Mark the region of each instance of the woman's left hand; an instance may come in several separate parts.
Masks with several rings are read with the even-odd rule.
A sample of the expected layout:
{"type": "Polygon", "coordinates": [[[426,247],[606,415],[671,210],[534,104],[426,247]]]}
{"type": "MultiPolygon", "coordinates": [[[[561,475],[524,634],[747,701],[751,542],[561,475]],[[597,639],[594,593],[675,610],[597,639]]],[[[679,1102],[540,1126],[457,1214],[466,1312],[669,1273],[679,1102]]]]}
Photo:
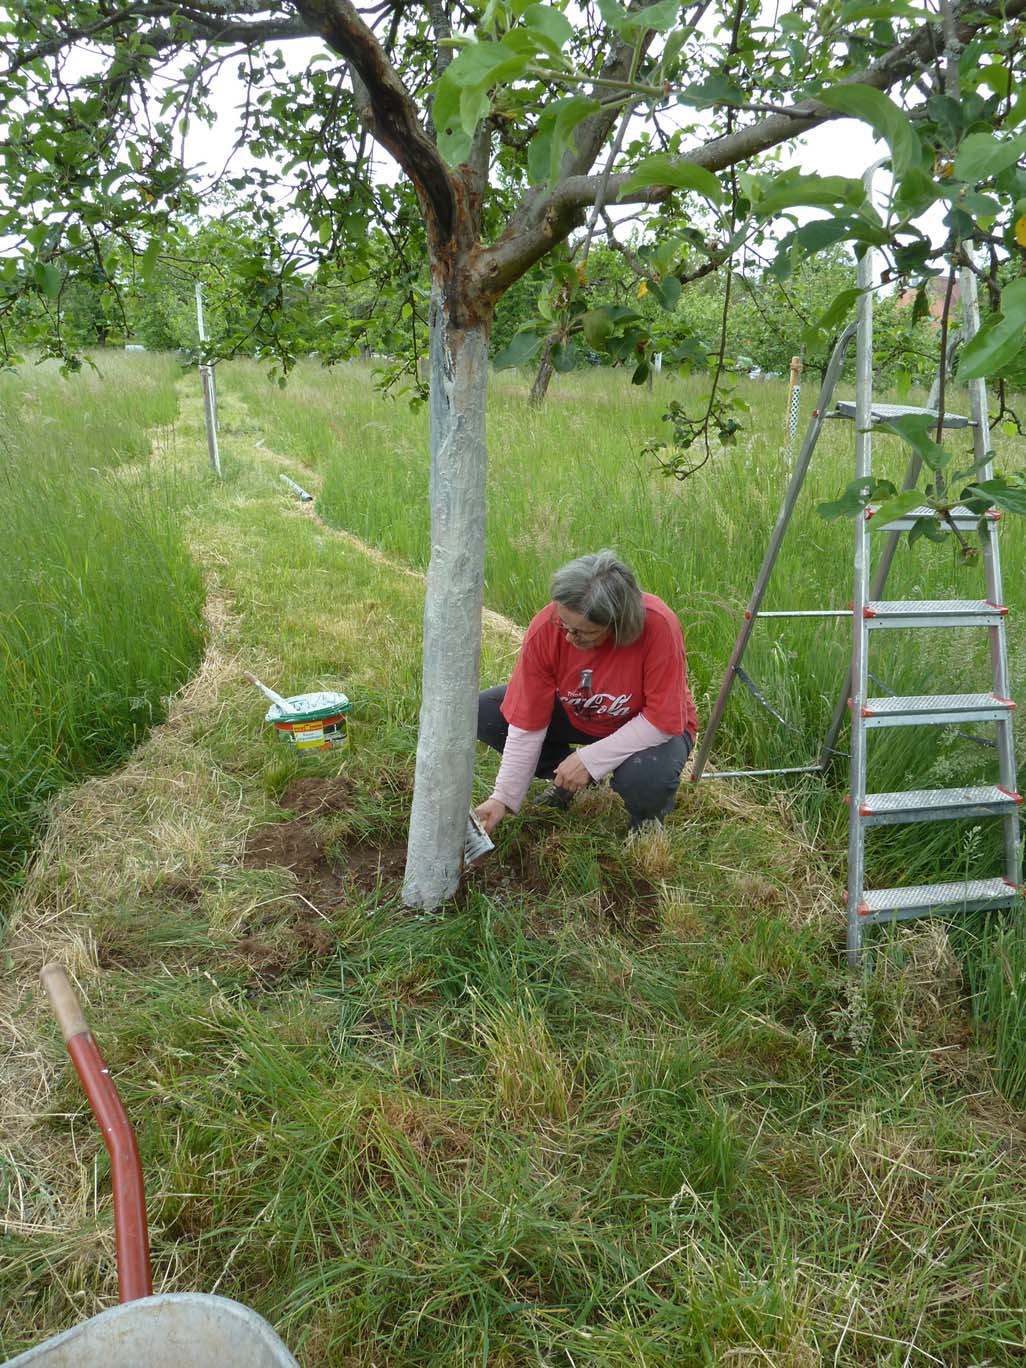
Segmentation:
{"type": "Polygon", "coordinates": [[[554,772],[554,781],[556,785],[569,791],[575,793],[588,786],[591,782],[591,777],[587,769],[574,753],[561,762],[554,772]]]}

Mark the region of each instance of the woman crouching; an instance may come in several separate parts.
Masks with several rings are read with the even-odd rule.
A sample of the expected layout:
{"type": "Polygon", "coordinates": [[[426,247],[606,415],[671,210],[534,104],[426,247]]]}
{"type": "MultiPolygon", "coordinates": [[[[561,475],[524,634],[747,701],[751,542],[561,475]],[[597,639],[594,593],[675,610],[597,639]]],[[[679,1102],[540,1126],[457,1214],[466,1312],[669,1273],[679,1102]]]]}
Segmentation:
{"type": "Polygon", "coordinates": [[[485,690],[479,696],[478,739],[503,754],[492,795],[474,811],[489,835],[506,816],[518,812],[534,776],[552,781],[539,800],[560,807],[569,806],[577,792],[609,775],[613,789],[625,803],[632,831],[650,822],[660,822],[672,810],[681,774],[697,733],[697,716],[688,683],[683,634],[678,618],[658,596],[642,592],[632,571],[610,551],[603,550],[571,560],[552,576],[551,603],[530,621],[509,683],[485,690]]]}

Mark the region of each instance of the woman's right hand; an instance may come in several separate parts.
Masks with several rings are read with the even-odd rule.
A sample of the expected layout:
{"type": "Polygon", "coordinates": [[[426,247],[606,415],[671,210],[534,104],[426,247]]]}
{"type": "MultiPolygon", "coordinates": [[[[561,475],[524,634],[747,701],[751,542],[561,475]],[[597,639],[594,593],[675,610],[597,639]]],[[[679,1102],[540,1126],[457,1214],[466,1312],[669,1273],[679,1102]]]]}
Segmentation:
{"type": "Polygon", "coordinates": [[[493,797],[482,803],[474,809],[474,814],[486,832],[490,836],[501,820],[508,815],[509,810],[501,800],[493,797]]]}

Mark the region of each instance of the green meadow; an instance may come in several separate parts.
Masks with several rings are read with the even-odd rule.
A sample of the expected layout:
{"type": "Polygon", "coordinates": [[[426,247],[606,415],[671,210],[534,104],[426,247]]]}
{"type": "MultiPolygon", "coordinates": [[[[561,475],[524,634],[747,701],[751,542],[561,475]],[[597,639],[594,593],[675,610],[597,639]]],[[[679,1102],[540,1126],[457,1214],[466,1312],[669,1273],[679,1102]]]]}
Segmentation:
{"type": "MultiPolygon", "coordinates": [[[[145,357],[153,413],[132,402],[123,455],[83,462],[114,509],[163,510],[167,539],[148,561],[174,567],[176,617],[137,567],[104,595],[172,666],[120,742],[31,810],[33,852],[10,905],[0,1019],[7,1043],[0,1094],[0,1355],[35,1345],[117,1300],[108,1162],[35,981],[43,961],[67,963],[137,1130],[146,1176],[156,1288],[233,1296],[269,1318],[305,1368],[624,1368],[1008,1366],[1022,1362],[1026,1305],[1025,939],[1016,915],[905,925],[878,939],[864,975],[843,966],[843,781],[686,785],[666,829],[628,844],[618,802],[600,788],[563,813],[532,805],[500,828],[497,851],[437,913],[412,916],[398,898],[417,729],[426,519],[426,416],[374,394],[368,368],[301,366],[282,392],[251,362],[219,367],[223,482],[208,474],[197,382],[145,357]],[[349,749],[300,757],[271,734],[245,669],[285,692],[342,688],[354,703],[349,749]],[[283,472],[316,495],[314,510],[289,494],[283,472]],[[195,659],[204,598],[205,652],[195,659]]],[[[746,383],[751,428],[681,486],[638,454],[683,382],[663,376],[651,393],[603,370],[558,378],[542,410],[527,406],[528,376],[495,376],[489,418],[491,500],[486,605],[522,626],[545,599],[550,571],[581,551],[612,544],[681,615],[699,710],[707,716],[788,475],[782,389],[746,383]]],[[[760,630],[749,671],[789,725],[781,726],[746,693],[734,698],[714,764],[794,764],[812,758],[844,675],[846,622],[760,630]]],[[[849,479],[851,428],[829,424],[767,606],[845,608],[850,592],[850,529],[813,511],[849,479]]],[[[978,643],[941,632],[913,652],[888,641],[877,668],[891,689],[942,691],[987,668],[978,643]]],[[[946,737],[936,750],[904,734],[873,753],[882,787],[966,781],[990,759],[973,741],[946,737]]],[[[938,876],[988,859],[985,831],[894,837],[873,854],[879,870],[938,876]]],[[[941,546],[900,550],[893,595],[970,597],[977,573],[941,546]]],[[[1002,538],[1016,691],[1023,689],[1023,530],[1010,519],[1002,538]]],[[[481,677],[504,679],[516,654],[515,630],[486,620],[481,677]]],[[[48,664],[49,686],[89,674],[77,657],[48,664]]],[[[39,372],[18,378],[21,414],[35,386],[66,383],[39,372]]],[[[104,564],[140,539],[124,536],[96,547],[104,564]]],[[[495,757],[481,755],[475,793],[487,795],[495,757]]],[[[116,655],[125,624],[95,653],[116,655]]],[[[882,474],[902,462],[881,443],[882,474]]]]}
{"type": "Polygon", "coordinates": [[[47,801],[69,779],[116,764],[165,712],[165,698],[193,671],[201,653],[202,579],[181,538],[173,493],[164,473],[147,469],[152,441],[174,428],[178,368],[170,359],[104,353],[94,370],[64,380],[54,364],[0,377],[0,546],[0,755],[0,889],[19,872],[47,801]]]}

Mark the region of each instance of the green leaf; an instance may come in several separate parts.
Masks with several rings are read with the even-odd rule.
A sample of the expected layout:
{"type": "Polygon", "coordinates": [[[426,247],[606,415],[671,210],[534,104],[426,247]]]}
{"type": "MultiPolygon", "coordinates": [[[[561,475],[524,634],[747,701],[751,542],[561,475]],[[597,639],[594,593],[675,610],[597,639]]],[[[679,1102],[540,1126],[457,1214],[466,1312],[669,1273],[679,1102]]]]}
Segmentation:
{"type": "Polygon", "coordinates": [[[912,490],[899,493],[881,503],[874,516],[869,523],[870,530],[874,531],[883,529],[886,524],[905,516],[913,509],[921,506],[924,502],[924,496],[920,491],[912,490]]]}
{"type": "Polygon", "coordinates": [[[842,517],[851,517],[861,513],[870,500],[874,486],[872,476],[850,481],[841,496],[835,500],[822,502],[817,505],[817,513],[826,520],[835,520],[842,517]]]}
{"type": "Polygon", "coordinates": [[[1020,515],[1026,516],[1026,486],[1019,484],[1011,484],[1003,476],[997,476],[990,480],[981,482],[966,491],[967,497],[973,498],[981,496],[988,500],[988,506],[994,505],[1004,510],[1020,515]]]}
{"type": "Polygon", "coordinates": [[[723,201],[723,191],[717,178],[706,169],[668,154],[662,153],[645,159],[635,167],[620,192],[620,197],[637,189],[659,185],[666,185],[678,189],[695,190],[716,205],[723,201]]]}
{"type": "Polygon", "coordinates": [[[630,17],[625,9],[615,0],[598,0],[598,6],[601,17],[604,23],[618,33],[623,31],[629,21],[630,17]]]}
{"type": "Polygon", "coordinates": [[[665,311],[671,312],[675,309],[680,299],[682,291],[681,281],[675,276],[670,275],[657,282],[653,281],[649,282],[649,290],[665,311]]]}
{"type": "Polygon", "coordinates": [[[562,49],[573,36],[573,27],[562,12],[546,5],[536,3],[528,6],[524,11],[523,20],[535,39],[554,58],[559,58],[562,49]]]}
{"type": "Polygon", "coordinates": [[[880,430],[892,432],[906,441],[923,460],[930,469],[936,471],[941,470],[951,460],[951,454],[930,436],[931,431],[936,431],[936,419],[927,414],[905,414],[877,425],[880,430]]]}
{"type": "Polygon", "coordinates": [[[936,180],[920,167],[913,167],[906,172],[897,189],[894,203],[905,219],[917,217],[945,195],[945,183],[936,180]]]}
{"type": "Polygon", "coordinates": [[[936,518],[928,517],[922,517],[917,519],[909,531],[908,538],[909,545],[913,545],[920,537],[924,537],[928,540],[940,544],[946,543],[947,533],[936,518]]]}
{"type": "Polygon", "coordinates": [[[830,207],[840,204],[854,206],[860,203],[866,195],[861,180],[837,176],[822,177],[815,174],[803,175],[794,170],[788,170],[776,176],[765,178],[753,178],[750,186],[753,211],[760,217],[774,216],[785,209],[797,206],[830,207]],[[766,189],[766,178],[770,183],[766,189]]]}
{"type": "Polygon", "coordinates": [[[148,283],[151,278],[156,267],[160,252],[161,244],[160,239],[155,237],[149,241],[140,261],[140,274],[142,281],[148,283]]]}
{"type": "Polygon", "coordinates": [[[531,59],[529,51],[517,50],[503,42],[480,42],[470,44],[463,48],[445,71],[443,79],[447,79],[460,88],[486,89],[499,83],[514,79],[523,73],[531,59]]]}
{"type": "Polygon", "coordinates": [[[738,105],[744,103],[746,97],[743,91],[724,73],[716,73],[697,84],[689,86],[676,92],[677,103],[698,108],[705,108],[717,105],[738,105]]]}
{"type": "Polygon", "coordinates": [[[641,385],[647,381],[650,371],[650,367],[648,362],[643,359],[638,365],[632,375],[632,385],[641,385]]]}
{"type": "Polygon", "coordinates": [[[582,332],[589,346],[598,349],[604,349],[605,344],[612,332],[614,325],[608,307],[600,306],[587,311],[581,318],[582,332]]]}
{"type": "Polygon", "coordinates": [[[524,364],[535,356],[541,347],[543,338],[535,332],[522,332],[515,335],[507,347],[497,354],[493,359],[493,367],[497,370],[515,367],[524,364]]]}
{"type": "Polygon", "coordinates": [[[800,226],[793,235],[795,242],[808,253],[814,254],[846,238],[850,230],[850,220],[829,218],[813,220],[800,226]]]}
{"type": "Polygon", "coordinates": [[[468,86],[461,89],[460,102],[460,120],[462,128],[467,137],[472,139],[479,123],[489,115],[491,107],[491,99],[488,88],[482,86],[468,86]]]}
{"type": "Polygon", "coordinates": [[[804,331],[805,339],[812,345],[822,335],[829,335],[844,321],[849,317],[862,291],[856,288],[850,288],[840,292],[833,300],[824,313],[804,331]]]}
{"type": "Polygon", "coordinates": [[[981,220],[995,220],[1001,211],[1001,205],[993,196],[971,191],[962,195],[959,199],[958,203],[966,212],[981,220]]]}
{"type": "Polygon", "coordinates": [[[1021,352],[1026,341],[1026,278],[1019,277],[1004,287],[1001,297],[1000,313],[989,319],[963,349],[957,375],[960,382],[997,373],[1021,352]]]}
{"type": "Polygon", "coordinates": [[[886,0],[886,3],[869,3],[864,0],[851,0],[842,8],[838,22],[842,25],[852,24],[865,19],[889,19],[904,17],[920,22],[932,21],[936,18],[929,10],[907,3],[907,0],[886,0]]]}
{"type": "Polygon", "coordinates": [[[629,11],[614,0],[598,0],[598,7],[604,23],[618,33],[624,35],[635,35],[652,30],[659,32],[667,32],[674,27],[681,5],[681,0],[660,0],[642,9],[629,11]]]}
{"type": "Polygon", "coordinates": [[[902,110],[882,92],[873,87],[858,82],[831,87],[815,96],[819,101],[849,117],[853,117],[869,124],[877,134],[885,140],[890,148],[893,174],[899,182],[906,173],[919,165],[922,155],[919,140],[911,123],[902,110]]]}
{"type": "Polygon", "coordinates": [[[41,291],[50,299],[56,299],[60,293],[63,281],[63,276],[59,269],[51,263],[45,262],[36,262],[33,271],[35,282],[41,291]]]}
{"type": "Polygon", "coordinates": [[[967,135],[960,145],[954,162],[953,175],[957,180],[975,183],[989,179],[1015,163],[1026,149],[1026,132],[1009,139],[998,138],[995,134],[980,132],[967,135]]]}
{"type": "Polygon", "coordinates": [[[551,355],[554,369],[560,373],[565,373],[573,370],[577,364],[578,356],[577,350],[573,343],[568,341],[558,343],[553,347],[551,355]]]}
{"type": "Polygon", "coordinates": [[[584,119],[601,108],[599,102],[583,96],[571,96],[552,102],[541,114],[535,134],[528,148],[528,173],[531,184],[554,183],[557,178],[564,153],[571,145],[573,131],[584,119]]]}
{"type": "Polygon", "coordinates": [[[632,11],[629,16],[628,30],[640,33],[652,30],[661,33],[669,32],[676,24],[681,5],[681,0],[657,0],[657,3],[648,5],[644,8],[632,11]]]}
{"type": "Polygon", "coordinates": [[[438,150],[450,166],[460,165],[469,156],[472,139],[463,128],[460,116],[461,88],[449,79],[450,66],[436,84],[432,105],[432,116],[438,136],[438,150]]]}

